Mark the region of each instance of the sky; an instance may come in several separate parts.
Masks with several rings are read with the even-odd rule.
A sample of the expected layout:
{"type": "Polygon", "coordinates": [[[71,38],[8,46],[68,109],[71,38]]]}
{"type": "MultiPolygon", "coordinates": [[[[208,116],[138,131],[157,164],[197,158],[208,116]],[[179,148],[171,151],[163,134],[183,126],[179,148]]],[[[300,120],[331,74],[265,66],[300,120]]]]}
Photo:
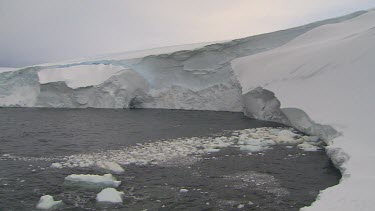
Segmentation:
{"type": "Polygon", "coordinates": [[[360,10],[374,8],[375,0],[0,0],[0,67],[20,67],[48,62],[52,62],[116,52],[123,52],[167,46],[203,42],[229,40],[288,28],[324,19],[340,16],[360,10]]]}

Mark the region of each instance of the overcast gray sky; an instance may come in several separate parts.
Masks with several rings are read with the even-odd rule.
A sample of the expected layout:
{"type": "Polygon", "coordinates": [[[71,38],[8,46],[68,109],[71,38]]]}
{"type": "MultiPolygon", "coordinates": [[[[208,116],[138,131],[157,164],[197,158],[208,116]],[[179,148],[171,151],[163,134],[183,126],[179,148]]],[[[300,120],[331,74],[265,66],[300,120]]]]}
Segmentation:
{"type": "Polygon", "coordinates": [[[314,21],[342,15],[363,9],[375,8],[375,0],[0,0],[0,66],[16,67],[75,58],[113,52],[119,52],[182,44],[231,39],[244,37],[291,27],[314,21]]]}

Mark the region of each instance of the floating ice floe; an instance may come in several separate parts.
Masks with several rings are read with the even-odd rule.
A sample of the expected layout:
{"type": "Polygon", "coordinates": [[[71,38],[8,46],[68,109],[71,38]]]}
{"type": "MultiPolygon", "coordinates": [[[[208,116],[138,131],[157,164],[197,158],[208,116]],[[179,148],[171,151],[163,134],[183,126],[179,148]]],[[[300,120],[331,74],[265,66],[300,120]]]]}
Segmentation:
{"type": "Polygon", "coordinates": [[[304,143],[298,144],[297,147],[305,151],[317,151],[321,148],[320,147],[312,145],[312,144],[305,142],[304,143]]]}
{"type": "Polygon", "coordinates": [[[46,210],[54,208],[63,204],[63,202],[61,200],[57,201],[55,201],[53,197],[50,195],[45,195],[41,197],[36,207],[37,209],[41,209],[46,210]]]}
{"type": "Polygon", "coordinates": [[[187,193],[189,191],[187,189],[183,188],[182,189],[181,188],[179,192],[182,193],[187,193]]]}
{"type": "Polygon", "coordinates": [[[221,150],[217,148],[208,148],[204,150],[208,153],[220,152],[219,151],[221,150]]]}
{"type": "Polygon", "coordinates": [[[62,168],[62,164],[58,163],[52,163],[50,166],[50,168],[62,168]]]}
{"type": "Polygon", "coordinates": [[[70,182],[77,183],[90,184],[102,186],[111,187],[118,187],[121,183],[121,181],[117,181],[112,175],[113,174],[105,174],[102,176],[98,175],[82,174],[73,174],[66,177],[65,176],[65,180],[70,182]]]}
{"type": "Polygon", "coordinates": [[[96,199],[99,202],[119,203],[121,203],[123,202],[122,198],[124,194],[125,193],[115,190],[117,189],[111,188],[106,188],[101,191],[101,192],[97,194],[96,199]]]}
{"type": "Polygon", "coordinates": [[[115,173],[120,173],[124,172],[124,170],[119,164],[115,162],[105,161],[97,161],[96,164],[99,168],[105,169],[111,171],[115,173]]]}
{"type": "Polygon", "coordinates": [[[240,204],[236,207],[239,209],[241,209],[245,207],[245,205],[241,204],[240,204]]]}

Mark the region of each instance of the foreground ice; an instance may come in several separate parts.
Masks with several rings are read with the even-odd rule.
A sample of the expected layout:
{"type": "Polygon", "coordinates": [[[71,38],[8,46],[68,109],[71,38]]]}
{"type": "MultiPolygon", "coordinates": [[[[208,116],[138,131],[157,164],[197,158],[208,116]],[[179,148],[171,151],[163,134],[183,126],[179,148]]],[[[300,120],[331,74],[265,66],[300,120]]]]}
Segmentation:
{"type": "Polygon", "coordinates": [[[113,188],[106,188],[101,191],[101,192],[97,194],[96,199],[99,202],[119,203],[121,203],[123,202],[122,198],[124,194],[123,192],[120,192],[113,188]]]}
{"type": "Polygon", "coordinates": [[[82,174],[73,174],[66,177],[65,178],[66,181],[77,183],[89,184],[93,184],[102,186],[113,187],[118,187],[121,183],[121,181],[117,181],[112,175],[113,174],[105,174],[102,176],[98,175],[94,175],[86,174],[88,175],[82,174]]]}
{"type": "Polygon", "coordinates": [[[45,195],[41,197],[36,207],[37,209],[41,209],[46,210],[56,207],[63,204],[64,203],[60,200],[58,201],[55,201],[53,197],[49,195],[45,195]]]}
{"type": "MultiPolygon", "coordinates": [[[[375,101],[375,70],[375,11],[370,11],[362,15],[340,23],[321,26],[301,35],[283,46],[269,51],[238,59],[231,62],[245,94],[246,93],[259,86],[274,93],[284,108],[281,109],[291,122],[292,126],[302,131],[324,138],[329,145],[326,150],[336,166],[341,170],[343,177],[339,185],[324,190],[310,208],[302,209],[307,210],[374,210],[373,200],[375,188],[374,142],[373,128],[375,101]]],[[[300,148],[311,151],[315,149],[313,137],[308,144],[299,144],[300,148]]],[[[273,101],[260,101],[266,104],[273,101]]],[[[272,108],[266,106],[262,108],[272,108]]]]}

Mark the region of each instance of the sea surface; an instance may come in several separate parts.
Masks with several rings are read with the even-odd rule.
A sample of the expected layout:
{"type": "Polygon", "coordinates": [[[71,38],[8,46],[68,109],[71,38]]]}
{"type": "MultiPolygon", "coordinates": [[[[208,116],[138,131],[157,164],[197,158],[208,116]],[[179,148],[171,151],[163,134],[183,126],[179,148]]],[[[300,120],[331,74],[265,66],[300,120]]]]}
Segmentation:
{"type": "Polygon", "coordinates": [[[201,159],[188,165],[170,165],[123,165],[124,173],[113,175],[123,183],[116,189],[125,192],[123,204],[109,204],[97,203],[95,199],[100,189],[90,187],[65,185],[64,178],[71,174],[105,174],[105,170],[93,167],[57,168],[48,167],[59,157],[119,149],[156,141],[192,137],[206,137],[224,135],[229,131],[261,127],[278,127],[283,126],[275,123],[248,119],[242,113],[222,112],[145,109],[125,110],[103,109],[47,109],[25,108],[0,108],[0,210],[33,211],[41,196],[47,194],[51,195],[57,200],[63,200],[64,205],[56,210],[268,210],[297,210],[302,207],[310,205],[316,198],[320,190],[338,184],[340,173],[335,169],[323,150],[315,152],[305,152],[293,146],[279,145],[260,153],[248,153],[231,147],[215,152],[202,155],[201,159]],[[188,192],[180,192],[185,188],[188,192]]]}

